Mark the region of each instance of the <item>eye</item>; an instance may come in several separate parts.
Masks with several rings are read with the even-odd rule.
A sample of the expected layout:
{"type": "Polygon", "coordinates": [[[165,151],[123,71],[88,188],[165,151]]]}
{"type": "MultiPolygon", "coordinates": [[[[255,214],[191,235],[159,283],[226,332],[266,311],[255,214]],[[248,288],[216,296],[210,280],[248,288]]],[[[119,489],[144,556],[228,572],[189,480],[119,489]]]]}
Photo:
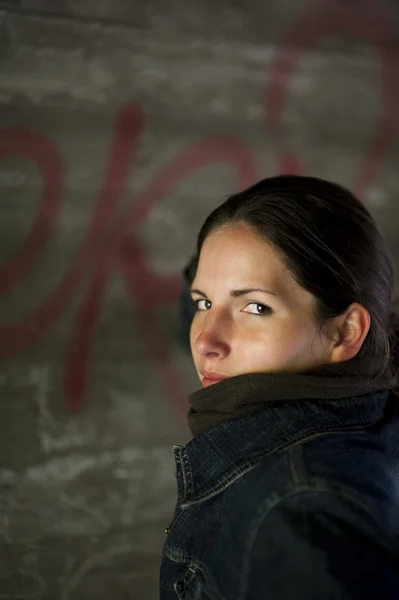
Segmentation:
{"type": "Polygon", "coordinates": [[[212,304],[210,300],[206,299],[198,299],[200,300],[195,300],[194,302],[196,305],[198,311],[206,311],[210,309],[212,304]],[[203,304],[201,306],[201,303],[205,303],[203,304]]]}
{"type": "Polygon", "coordinates": [[[259,316],[263,316],[272,312],[272,309],[266,305],[265,305],[261,303],[252,302],[248,304],[246,308],[248,309],[248,307],[252,307],[252,309],[250,310],[246,310],[243,312],[248,312],[251,314],[257,315],[259,316]]]}

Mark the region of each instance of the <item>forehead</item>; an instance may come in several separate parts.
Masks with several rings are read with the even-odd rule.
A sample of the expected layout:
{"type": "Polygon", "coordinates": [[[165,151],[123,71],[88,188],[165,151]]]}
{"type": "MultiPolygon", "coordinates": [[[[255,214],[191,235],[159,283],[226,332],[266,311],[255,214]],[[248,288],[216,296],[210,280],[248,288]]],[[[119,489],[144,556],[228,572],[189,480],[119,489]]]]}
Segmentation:
{"type": "Polygon", "coordinates": [[[200,289],[205,293],[226,295],[233,289],[246,288],[266,288],[274,292],[287,308],[299,314],[313,312],[316,305],[316,298],[309,292],[298,284],[285,264],[277,249],[270,243],[246,225],[234,224],[219,229],[211,233],[206,239],[202,247],[193,287],[200,289]]]}
{"type": "Polygon", "coordinates": [[[297,283],[288,269],[278,251],[274,246],[246,225],[234,224],[219,229],[211,233],[206,239],[203,245],[193,287],[200,289],[207,294],[228,294],[230,290],[242,288],[266,288],[276,293],[280,300],[287,308],[296,312],[303,311],[307,313],[314,310],[316,299],[306,290],[297,283]]]}
{"type": "Polygon", "coordinates": [[[211,277],[225,278],[233,276],[237,278],[243,277],[271,281],[276,280],[276,284],[291,280],[294,281],[291,275],[277,251],[272,244],[262,238],[248,226],[239,224],[234,224],[219,229],[213,232],[206,238],[201,251],[196,278],[211,277]]]}

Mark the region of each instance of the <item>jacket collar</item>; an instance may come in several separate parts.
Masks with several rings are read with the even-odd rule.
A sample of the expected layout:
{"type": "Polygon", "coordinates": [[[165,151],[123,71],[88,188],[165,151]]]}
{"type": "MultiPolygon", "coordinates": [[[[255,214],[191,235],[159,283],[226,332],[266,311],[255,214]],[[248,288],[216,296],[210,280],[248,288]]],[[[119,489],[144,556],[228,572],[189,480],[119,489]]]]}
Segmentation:
{"type": "Polygon", "coordinates": [[[178,500],[183,508],[205,500],[221,492],[266,456],[294,445],[300,441],[317,437],[325,434],[360,429],[371,425],[384,417],[390,390],[381,390],[358,396],[334,399],[292,400],[280,400],[261,405],[257,410],[222,422],[194,438],[185,445],[174,446],[178,487],[178,500]]]}

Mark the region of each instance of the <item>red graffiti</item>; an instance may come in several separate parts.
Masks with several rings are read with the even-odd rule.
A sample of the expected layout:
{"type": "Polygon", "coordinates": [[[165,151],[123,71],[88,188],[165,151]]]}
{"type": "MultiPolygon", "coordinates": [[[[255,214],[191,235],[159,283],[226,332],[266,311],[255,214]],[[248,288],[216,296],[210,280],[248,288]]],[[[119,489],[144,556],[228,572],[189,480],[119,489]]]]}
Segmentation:
{"type": "MultiPolygon", "coordinates": [[[[3,357],[11,357],[34,345],[61,317],[76,294],[85,275],[91,277],[88,290],[80,308],[68,346],[65,371],[65,386],[68,409],[75,410],[81,408],[85,401],[96,327],[110,278],[118,268],[123,274],[127,290],[137,311],[143,345],[153,359],[167,396],[179,416],[186,415],[187,393],[171,356],[156,309],[166,302],[176,302],[181,290],[181,276],[161,277],[153,272],[137,235],[138,228],[165,196],[195,171],[209,164],[217,162],[232,164],[235,172],[237,190],[246,187],[258,178],[252,151],[241,140],[225,135],[213,136],[196,143],[169,163],[156,177],[146,190],[133,200],[128,217],[120,223],[120,203],[139,145],[144,126],[143,112],[137,106],[125,106],[117,117],[103,183],[88,232],[67,274],[42,305],[17,323],[0,324],[0,352],[3,357]]],[[[341,29],[347,29],[375,45],[381,52],[383,89],[380,120],[354,182],[354,189],[361,195],[375,178],[377,169],[387,152],[398,122],[399,86],[394,71],[398,66],[398,35],[378,3],[367,0],[349,3],[331,0],[311,2],[295,23],[291,33],[277,54],[266,86],[265,115],[268,124],[277,129],[282,123],[283,107],[290,80],[298,66],[301,55],[322,37],[341,29]]],[[[57,148],[43,133],[20,127],[12,127],[0,131],[0,158],[22,156],[38,165],[42,179],[41,207],[35,223],[21,250],[0,272],[0,294],[4,294],[23,279],[38,260],[53,235],[58,222],[65,194],[65,169],[57,148]]],[[[280,172],[306,172],[299,157],[286,148],[280,160],[280,172]]]]}
{"type": "MultiPolygon", "coordinates": [[[[399,116],[399,82],[397,75],[399,60],[398,32],[393,26],[392,21],[378,0],[311,0],[295,22],[283,45],[279,50],[271,70],[265,93],[265,110],[266,122],[276,129],[282,124],[284,102],[289,90],[289,82],[298,67],[299,60],[305,52],[323,38],[339,31],[347,31],[372,44],[380,53],[382,68],[382,95],[380,107],[380,116],[369,146],[366,151],[352,187],[361,198],[375,177],[379,166],[389,150],[389,146],[396,132],[399,116]]],[[[300,156],[286,148],[280,159],[280,172],[305,173],[306,169],[300,156]]]]}
{"type": "MultiPolygon", "coordinates": [[[[137,307],[142,333],[142,341],[156,360],[158,372],[165,386],[168,396],[177,409],[178,414],[183,414],[188,397],[168,351],[156,311],[157,307],[168,301],[176,301],[181,291],[181,276],[163,278],[153,273],[135,234],[139,226],[157,204],[177,185],[194,171],[211,163],[226,162],[234,167],[239,188],[249,185],[255,178],[252,153],[241,142],[227,136],[215,136],[197,143],[169,164],[133,203],[130,213],[121,226],[118,219],[118,209],[143,128],[143,114],[137,107],[127,106],[119,114],[109,155],[104,184],[86,238],[67,275],[42,306],[17,323],[2,324],[0,328],[0,351],[3,356],[15,355],[36,343],[40,336],[50,329],[63,313],[73,298],[86,271],[91,270],[90,285],[78,315],[76,327],[72,334],[67,355],[65,380],[68,408],[79,409],[84,402],[95,329],[110,276],[117,267],[124,273],[127,289],[137,307]]],[[[23,156],[36,162],[40,167],[43,183],[42,201],[38,218],[30,236],[18,255],[0,272],[1,294],[21,280],[37,260],[54,231],[62,204],[65,180],[63,166],[57,150],[43,134],[20,128],[7,128],[0,133],[0,158],[16,155],[23,156]]]]}

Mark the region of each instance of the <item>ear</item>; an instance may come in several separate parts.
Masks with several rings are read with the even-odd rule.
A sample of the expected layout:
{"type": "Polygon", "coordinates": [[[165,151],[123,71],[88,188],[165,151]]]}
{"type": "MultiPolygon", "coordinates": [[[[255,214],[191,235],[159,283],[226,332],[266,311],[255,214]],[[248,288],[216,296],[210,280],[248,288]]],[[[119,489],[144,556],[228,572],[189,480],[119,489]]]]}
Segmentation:
{"type": "Polygon", "coordinates": [[[352,303],[345,312],[334,319],[335,338],[336,340],[331,349],[330,360],[333,362],[340,362],[348,360],[354,357],[360,350],[369,330],[371,321],[369,312],[359,303],[352,303]]]}

